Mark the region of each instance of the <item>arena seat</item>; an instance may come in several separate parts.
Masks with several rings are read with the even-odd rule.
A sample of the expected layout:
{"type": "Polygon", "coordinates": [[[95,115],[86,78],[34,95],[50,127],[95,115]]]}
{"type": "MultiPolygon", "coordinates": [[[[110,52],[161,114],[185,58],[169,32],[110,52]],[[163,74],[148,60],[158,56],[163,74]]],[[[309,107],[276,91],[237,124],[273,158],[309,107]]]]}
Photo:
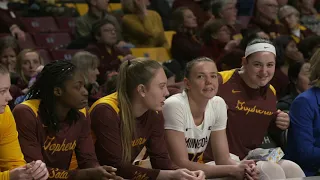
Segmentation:
{"type": "Polygon", "coordinates": [[[33,34],[33,36],[37,45],[41,47],[52,49],[57,49],[64,46],[68,45],[71,41],[72,40],[70,35],[67,33],[41,33],[39,34],[33,34]]]}
{"type": "Polygon", "coordinates": [[[48,32],[58,32],[59,30],[58,26],[55,21],[53,17],[35,17],[37,18],[29,17],[20,17],[19,19],[20,21],[23,25],[26,31],[27,32],[31,33],[48,32]]]}
{"type": "Polygon", "coordinates": [[[167,49],[163,48],[131,48],[132,55],[136,57],[148,57],[153,60],[155,60],[159,62],[165,62],[171,59],[170,55],[167,49]]]}
{"type": "Polygon", "coordinates": [[[169,48],[171,48],[173,35],[177,33],[174,31],[165,31],[165,36],[167,41],[169,45],[169,48]]]}

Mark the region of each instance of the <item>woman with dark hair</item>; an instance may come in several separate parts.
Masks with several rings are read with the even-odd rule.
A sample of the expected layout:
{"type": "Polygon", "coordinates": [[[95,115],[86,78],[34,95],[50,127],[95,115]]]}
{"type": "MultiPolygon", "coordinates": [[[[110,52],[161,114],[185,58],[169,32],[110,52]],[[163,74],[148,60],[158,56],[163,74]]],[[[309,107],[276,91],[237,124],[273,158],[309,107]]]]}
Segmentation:
{"type": "Polygon", "coordinates": [[[277,52],[276,61],[276,68],[275,73],[272,80],[270,82],[274,87],[277,93],[277,98],[279,99],[284,96],[289,83],[288,74],[288,69],[290,65],[290,64],[301,61],[305,61],[304,60],[302,53],[298,50],[297,45],[293,38],[292,37],[288,35],[283,35],[285,36],[280,36],[275,39],[274,41],[274,45],[276,48],[276,54],[277,52]]]}
{"type": "Polygon", "coordinates": [[[21,104],[17,105],[13,111],[19,134],[19,141],[26,161],[31,162],[38,159],[43,160],[46,164],[49,171],[49,179],[100,179],[104,178],[117,179],[122,179],[115,175],[116,169],[108,166],[100,166],[95,154],[91,135],[90,120],[87,112],[85,108],[88,103],[88,92],[84,86],[85,84],[83,76],[77,68],[70,61],[61,60],[47,64],[39,75],[36,81],[27,94],[27,100],[21,104]],[[68,170],[69,168],[73,152],[76,154],[78,165],[80,169],[72,170],[68,170]]]}
{"type": "Polygon", "coordinates": [[[171,52],[173,59],[177,60],[180,64],[182,70],[184,70],[186,63],[199,56],[200,56],[200,54],[201,44],[199,39],[196,34],[196,31],[198,27],[197,20],[193,13],[189,8],[185,7],[180,7],[173,12],[172,17],[172,24],[173,28],[176,32],[177,33],[173,35],[172,42],[171,52]]]}
{"type": "Polygon", "coordinates": [[[297,62],[290,65],[288,71],[289,85],[287,90],[288,94],[280,99],[277,104],[277,109],[279,109],[283,111],[289,111],[291,104],[296,97],[301,93],[305,91],[310,88],[310,82],[309,78],[310,72],[310,63],[306,62],[297,62]]]}
{"type": "Polygon", "coordinates": [[[241,40],[231,40],[231,33],[225,21],[220,19],[218,20],[213,20],[208,22],[204,27],[202,34],[202,38],[204,42],[204,44],[201,50],[201,55],[207,57],[208,57],[214,60],[217,66],[218,70],[221,70],[221,64],[220,62],[222,55],[234,49],[239,45],[240,41],[241,40]]]}

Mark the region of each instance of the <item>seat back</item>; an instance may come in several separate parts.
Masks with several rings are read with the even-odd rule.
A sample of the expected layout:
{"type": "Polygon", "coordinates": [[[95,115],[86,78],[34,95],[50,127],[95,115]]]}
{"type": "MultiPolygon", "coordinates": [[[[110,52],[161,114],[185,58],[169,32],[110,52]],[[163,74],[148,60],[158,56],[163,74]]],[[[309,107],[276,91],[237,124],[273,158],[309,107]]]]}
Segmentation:
{"type": "Polygon", "coordinates": [[[43,33],[39,34],[34,34],[33,36],[37,45],[41,47],[52,49],[58,49],[62,47],[67,46],[71,41],[71,36],[67,33],[43,33]]]}
{"type": "Polygon", "coordinates": [[[170,55],[167,49],[163,48],[131,48],[132,55],[136,57],[147,57],[153,60],[155,60],[159,62],[165,62],[171,59],[170,55]]]}
{"type": "Polygon", "coordinates": [[[60,50],[53,50],[52,49],[51,54],[54,60],[71,60],[74,54],[80,50],[72,50],[62,49],[60,50]]]}
{"type": "Polygon", "coordinates": [[[35,17],[37,18],[29,17],[19,17],[20,20],[27,32],[31,33],[46,32],[55,32],[59,31],[59,29],[53,17],[35,17]]]}

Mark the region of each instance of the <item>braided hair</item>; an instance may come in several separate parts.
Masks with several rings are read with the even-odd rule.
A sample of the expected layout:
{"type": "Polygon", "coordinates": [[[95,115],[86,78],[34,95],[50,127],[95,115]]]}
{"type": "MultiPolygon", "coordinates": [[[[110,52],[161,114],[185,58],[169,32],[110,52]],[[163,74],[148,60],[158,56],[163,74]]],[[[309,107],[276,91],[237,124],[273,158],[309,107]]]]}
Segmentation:
{"type": "MultiPolygon", "coordinates": [[[[26,100],[36,99],[40,100],[39,108],[38,112],[41,117],[41,122],[45,125],[51,130],[58,132],[59,130],[59,121],[57,115],[56,108],[56,104],[57,100],[54,94],[54,88],[58,87],[63,88],[65,81],[71,78],[74,74],[76,70],[76,66],[70,62],[65,60],[61,60],[59,61],[54,61],[46,65],[38,76],[36,81],[30,89],[26,96],[27,96],[26,100]]],[[[70,125],[76,122],[79,118],[79,112],[75,109],[71,109],[67,115],[67,123],[70,125]]]]}

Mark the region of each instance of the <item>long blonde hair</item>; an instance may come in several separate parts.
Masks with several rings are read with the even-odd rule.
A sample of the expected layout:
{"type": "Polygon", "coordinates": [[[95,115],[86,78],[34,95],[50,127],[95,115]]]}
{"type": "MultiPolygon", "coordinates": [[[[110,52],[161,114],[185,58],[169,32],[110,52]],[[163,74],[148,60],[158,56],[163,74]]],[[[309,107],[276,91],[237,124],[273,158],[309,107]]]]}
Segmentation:
{"type": "Polygon", "coordinates": [[[311,73],[310,74],[310,81],[314,84],[312,85],[320,88],[320,47],[313,55],[310,60],[311,67],[310,68],[311,73]]]}
{"type": "Polygon", "coordinates": [[[17,58],[16,67],[16,71],[22,79],[25,82],[23,83],[28,83],[29,81],[25,76],[22,70],[22,66],[23,60],[26,54],[29,53],[36,53],[38,55],[39,59],[40,65],[44,65],[44,63],[43,59],[37,51],[32,49],[26,49],[22,50],[18,55],[17,58]]]}
{"type": "Polygon", "coordinates": [[[88,79],[88,75],[89,69],[94,69],[98,67],[99,65],[99,60],[97,56],[89,52],[85,51],[80,51],[76,53],[75,53],[71,60],[71,63],[75,65],[79,71],[83,74],[85,81],[85,85],[89,85],[88,79]]]}
{"type": "Polygon", "coordinates": [[[121,134],[122,152],[123,162],[130,162],[132,157],[131,158],[132,148],[132,139],[136,136],[135,119],[132,110],[132,106],[131,102],[133,94],[133,91],[139,84],[148,85],[154,76],[155,70],[162,68],[161,64],[156,61],[148,59],[142,58],[138,58],[131,60],[127,61],[121,64],[118,76],[117,83],[118,100],[120,109],[121,127],[121,134]]]}

